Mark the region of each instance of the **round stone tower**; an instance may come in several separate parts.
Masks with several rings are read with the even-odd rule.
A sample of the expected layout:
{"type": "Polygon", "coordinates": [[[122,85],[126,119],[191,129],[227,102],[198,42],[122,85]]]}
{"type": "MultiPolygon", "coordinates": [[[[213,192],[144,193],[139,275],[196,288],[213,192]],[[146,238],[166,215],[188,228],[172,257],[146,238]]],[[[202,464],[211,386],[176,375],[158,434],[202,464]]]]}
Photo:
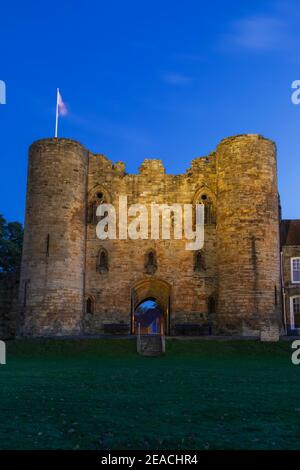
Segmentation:
{"type": "Polygon", "coordinates": [[[218,303],[216,319],[217,330],[222,333],[235,333],[247,335],[258,335],[266,328],[280,327],[279,303],[280,289],[280,263],[278,197],[277,180],[276,149],[273,142],[258,135],[239,135],[222,140],[217,149],[217,239],[218,261],[218,303]]]}
{"type": "Polygon", "coordinates": [[[32,144],[29,151],[25,228],[21,272],[19,301],[20,305],[20,335],[43,335],[78,334],[81,330],[81,322],[83,309],[84,289],[86,189],[87,179],[88,153],[83,146],[73,140],[52,138],[38,141],[32,144]]]}

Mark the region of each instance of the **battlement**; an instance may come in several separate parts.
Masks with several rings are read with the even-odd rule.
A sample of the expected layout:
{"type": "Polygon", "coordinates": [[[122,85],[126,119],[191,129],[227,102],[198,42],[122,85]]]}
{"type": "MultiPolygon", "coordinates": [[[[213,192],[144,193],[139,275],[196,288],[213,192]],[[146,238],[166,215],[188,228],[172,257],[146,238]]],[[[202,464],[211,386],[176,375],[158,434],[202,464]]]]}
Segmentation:
{"type": "MultiPolygon", "coordinates": [[[[30,147],[30,152],[34,149],[42,153],[56,146],[62,153],[66,148],[71,148],[75,151],[77,149],[87,157],[91,163],[92,171],[97,172],[96,168],[99,164],[101,170],[120,176],[135,176],[136,173],[127,174],[125,163],[121,161],[115,163],[104,154],[91,152],[79,142],[75,140],[67,138],[46,138],[35,141],[30,147]]],[[[217,172],[217,154],[219,149],[225,146],[227,147],[243,145],[243,143],[251,144],[259,141],[272,144],[276,152],[276,147],[273,141],[266,138],[259,134],[241,134],[223,138],[218,145],[216,151],[213,151],[207,155],[198,157],[192,159],[190,167],[184,172],[176,175],[172,174],[172,176],[189,176],[194,173],[202,174],[217,172]]],[[[163,176],[168,174],[161,159],[147,158],[140,165],[138,174],[147,176],[153,174],[163,176]]]]}
{"type": "Polygon", "coordinates": [[[140,300],[150,298],[161,299],[161,291],[154,286],[168,285],[167,297],[164,303],[164,324],[167,332],[176,331],[176,324],[211,322],[215,332],[242,334],[244,330],[258,332],[270,324],[278,325],[277,310],[274,292],[280,292],[278,222],[278,195],[276,161],[276,148],[273,142],[257,134],[244,134],[223,139],[213,153],[192,159],[189,169],[180,174],[167,174],[162,160],[145,158],[136,174],[126,174],[124,162],[115,163],[102,154],[92,153],[79,142],[64,138],[41,139],[31,145],[29,155],[25,231],[20,286],[20,307],[24,321],[18,330],[22,335],[59,335],[106,332],[106,324],[122,325],[122,331],[134,330],[133,294],[140,284],[146,287],[142,291],[140,300]],[[186,241],[175,237],[168,239],[146,238],[130,239],[98,239],[96,229],[98,224],[97,209],[101,203],[110,203],[117,207],[120,196],[127,196],[128,206],[136,204],[147,208],[150,204],[185,205],[205,204],[204,248],[199,252],[186,250],[186,241]]]}
{"type": "Polygon", "coordinates": [[[165,169],[163,165],[162,160],[158,159],[145,159],[141,165],[139,170],[141,174],[146,173],[154,173],[152,172],[158,173],[165,174],[165,169]]]}

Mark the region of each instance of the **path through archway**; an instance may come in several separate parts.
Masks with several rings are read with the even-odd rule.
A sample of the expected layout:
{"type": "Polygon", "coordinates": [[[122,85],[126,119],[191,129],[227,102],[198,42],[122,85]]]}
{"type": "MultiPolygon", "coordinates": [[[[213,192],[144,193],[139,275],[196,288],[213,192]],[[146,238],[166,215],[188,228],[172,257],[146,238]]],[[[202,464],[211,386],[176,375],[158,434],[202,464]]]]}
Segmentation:
{"type": "Polygon", "coordinates": [[[132,301],[131,299],[132,309],[131,330],[133,334],[137,334],[137,327],[139,322],[142,330],[141,333],[148,334],[164,334],[168,335],[170,331],[170,306],[171,286],[165,281],[154,278],[146,278],[134,285],[132,289],[132,301]]]}
{"type": "Polygon", "coordinates": [[[143,301],[140,304],[135,310],[134,315],[134,332],[137,333],[138,331],[142,334],[164,334],[164,312],[158,304],[155,299],[150,298],[143,301]]]}

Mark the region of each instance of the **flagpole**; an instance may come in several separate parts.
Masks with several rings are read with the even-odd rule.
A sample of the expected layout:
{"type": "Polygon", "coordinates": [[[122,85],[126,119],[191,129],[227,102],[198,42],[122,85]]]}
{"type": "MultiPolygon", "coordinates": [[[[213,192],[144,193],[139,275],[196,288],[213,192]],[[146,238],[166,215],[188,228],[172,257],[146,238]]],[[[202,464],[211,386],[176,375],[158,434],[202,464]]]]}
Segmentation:
{"type": "Polygon", "coordinates": [[[56,109],[56,113],[55,130],[55,138],[59,137],[58,136],[58,100],[59,88],[57,88],[57,94],[56,109]]]}

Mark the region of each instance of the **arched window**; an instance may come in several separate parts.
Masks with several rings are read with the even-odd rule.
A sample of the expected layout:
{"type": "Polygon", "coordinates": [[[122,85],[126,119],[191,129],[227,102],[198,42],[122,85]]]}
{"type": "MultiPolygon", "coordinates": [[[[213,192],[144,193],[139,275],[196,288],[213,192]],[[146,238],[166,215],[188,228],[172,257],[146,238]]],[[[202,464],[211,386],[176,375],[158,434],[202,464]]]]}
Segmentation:
{"type": "Polygon", "coordinates": [[[96,212],[99,205],[104,204],[106,201],[105,193],[100,190],[94,193],[90,199],[88,206],[87,222],[91,224],[96,224],[97,222],[96,212]]]}
{"type": "Polygon", "coordinates": [[[96,270],[101,273],[107,272],[109,270],[108,259],[108,255],[107,251],[103,248],[101,248],[98,253],[97,259],[97,263],[96,270]]]}
{"type": "Polygon", "coordinates": [[[204,205],[204,224],[207,225],[211,224],[215,224],[216,220],[214,208],[211,198],[206,194],[202,194],[200,197],[199,203],[204,205]]]}
{"type": "Polygon", "coordinates": [[[216,311],[216,301],[214,296],[210,296],[208,299],[208,313],[211,314],[215,313],[216,311]]]}
{"type": "Polygon", "coordinates": [[[145,269],[146,273],[150,274],[154,274],[154,273],[157,269],[157,261],[156,254],[154,250],[150,250],[146,253],[145,260],[145,269]]]}
{"type": "Polygon", "coordinates": [[[194,271],[198,271],[197,272],[206,270],[205,263],[204,255],[202,251],[197,251],[194,256],[194,271]]]}
{"type": "Polygon", "coordinates": [[[155,259],[154,254],[151,250],[148,255],[148,264],[152,266],[155,264],[155,259]]]}
{"type": "Polygon", "coordinates": [[[91,314],[95,313],[94,312],[94,302],[92,298],[90,297],[89,296],[86,300],[86,313],[91,314]]]}

